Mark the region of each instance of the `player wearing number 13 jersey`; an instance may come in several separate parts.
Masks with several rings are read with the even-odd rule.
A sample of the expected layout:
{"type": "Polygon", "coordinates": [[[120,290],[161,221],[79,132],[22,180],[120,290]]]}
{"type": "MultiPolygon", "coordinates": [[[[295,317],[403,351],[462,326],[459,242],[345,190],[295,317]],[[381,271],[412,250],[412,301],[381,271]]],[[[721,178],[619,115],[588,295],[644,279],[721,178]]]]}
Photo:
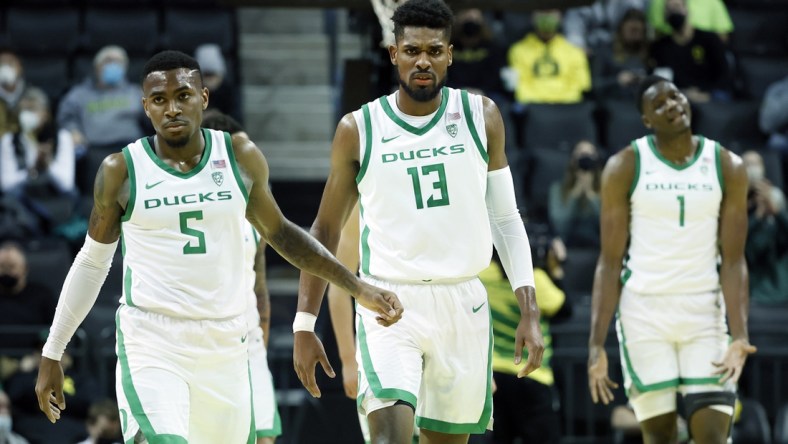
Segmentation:
{"type": "MultiPolygon", "coordinates": [[[[312,233],[330,248],[335,250],[342,227],[357,200],[360,208],[359,268],[362,279],[398,293],[404,309],[402,321],[386,329],[380,326],[374,313],[357,306],[357,361],[360,374],[357,403],[360,412],[368,417],[371,442],[410,443],[415,418],[423,442],[464,442],[469,434],[484,433],[492,424],[491,369],[491,333],[486,292],[476,275],[489,265],[493,244],[498,250],[520,304],[521,314],[514,346],[518,359],[527,345],[529,353],[526,374],[540,365],[543,346],[538,320],[529,243],[515,201],[512,179],[504,152],[504,128],[497,106],[487,98],[443,86],[452,57],[451,34],[452,12],[442,0],[410,0],[399,5],[393,16],[396,45],[389,47],[391,62],[396,66],[401,84],[396,92],[376,100],[345,116],[338,126],[332,149],[332,166],[312,233]]],[[[320,393],[314,381],[315,362],[326,362],[318,337],[311,331],[295,330],[294,364],[301,380],[313,396],[320,393]]],[[[302,272],[298,311],[317,315],[326,284],[302,272]]]]}
{"type": "Polygon", "coordinates": [[[615,383],[609,380],[604,342],[613,313],[618,308],[617,330],[626,391],[647,443],[675,443],[676,425],[676,392],[682,393],[690,432],[696,442],[726,443],[735,399],[735,386],[748,354],[755,351],[747,338],[747,269],[743,253],[747,223],[746,201],[747,181],[742,159],[721,147],[717,142],[692,133],[688,98],[668,80],[651,75],[640,84],[637,100],[644,124],[655,133],[636,140],[609,160],[603,173],[601,199],[602,249],[595,275],[589,347],[589,385],[594,402],[610,403],[615,383]]]}

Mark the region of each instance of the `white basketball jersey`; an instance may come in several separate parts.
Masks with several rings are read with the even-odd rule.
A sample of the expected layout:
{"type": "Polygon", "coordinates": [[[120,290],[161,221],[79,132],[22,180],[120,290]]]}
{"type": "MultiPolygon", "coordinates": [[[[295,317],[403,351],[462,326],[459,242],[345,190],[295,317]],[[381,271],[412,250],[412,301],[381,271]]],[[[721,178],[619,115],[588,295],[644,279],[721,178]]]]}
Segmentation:
{"type": "Polygon", "coordinates": [[[122,150],[129,169],[130,197],[121,225],[124,262],[124,282],[122,303],[145,310],[180,318],[201,319],[224,319],[241,315],[248,306],[245,271],[249,265],[244,254],[244,219],[248,196],[236,164],[229,134],[204,128],[205,148],[201,161],[188,173],[179,172],[166,164],[153,152],[153,138],[140,139],[122,150]]]}
{"type": "Polygon", "coordinates": [[[718,228],[720,207],[724,189],[719,146],[717,142],[697,136],[698,144],[695,157],[684,165],[677,165],[662,157],[656,146],[653,136],[646,136],[632,142],[636,157],[635,174],[630,192],[631,214],[629,248],[622,275],[622,283],[633,292],[644,294],[682,294],[714,291],[719,288],[718,264],[718,228]]]}
{"type": "Polygon", "coordinates": [[[369,103],[353,113],[359,132],[360,148],[360,169],[357,179],[360,203],[360,274],[401,282],[427,282],[472,277],[488,266],[492,252],[492,241],[485,201],[488,156],[482,97],[462,91],[443,87],[440,108],[432,115],[419,118],[402,114],[396,107],[396,93],[369,103]]]}
{"type": "Polygon", "coordinates": [[[244,289],[247,295],[248,306],[246,311],[247,323],[250,330],[260,325],[260,318],[257,306],[257,297],[255,291],[256,274],[254,269],[256,255],[260,240],[260,236],[254,227],[244,218],[244,255],[246,266],[244,289]]]}

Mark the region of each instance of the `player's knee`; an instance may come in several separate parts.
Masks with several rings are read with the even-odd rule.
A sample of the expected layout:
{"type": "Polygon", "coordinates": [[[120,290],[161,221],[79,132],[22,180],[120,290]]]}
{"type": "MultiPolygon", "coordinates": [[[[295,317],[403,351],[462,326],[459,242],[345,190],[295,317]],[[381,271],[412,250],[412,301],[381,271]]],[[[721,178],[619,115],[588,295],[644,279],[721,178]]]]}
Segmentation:
{"type": "Polygon", "coordinates": [[[726,415],[732,417],[735,405],[736,395],[731,392],[715,391],[713,392],[692,393],[684,395],[684,401],[686,416],[689,422],[693,421],[693,416],[699,411],[707,408],[726,415]]]}
{"type": "Polygon", "coordinates": [[[668,413],[645,420],[641,422],[641,428],[645,444],[658,444],[674,442],[677,434],[676,417],[676,413],[668,413]]]}

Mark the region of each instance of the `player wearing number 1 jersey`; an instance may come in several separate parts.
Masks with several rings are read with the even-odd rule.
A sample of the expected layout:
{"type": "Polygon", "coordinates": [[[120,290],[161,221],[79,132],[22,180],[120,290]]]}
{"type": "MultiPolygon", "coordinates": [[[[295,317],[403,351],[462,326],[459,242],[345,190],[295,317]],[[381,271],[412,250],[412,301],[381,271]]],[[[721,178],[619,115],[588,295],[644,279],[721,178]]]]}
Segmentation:
{"type": "Polygon", "coordinates": [[[610,403],[616,384],[609,380],[604,342],[613,313],[618,308],[617,328],[625,387],[647,444],[676,442],[676,392],[682,393],[691,435],[695,443],[726,443],[735,401],[735,386],[748,355],[756,350],[747,341],[747,269],[743,253],[747,224],[747,176],[740,158],[714,141],[691,133],[689,102],[673,83],[652,75],[641,84],[637,98],[643,122],[654,134],[638,139],[610,159],[603,173],[601,200],[602,249],[595,275],[589,348],[589,386],[594,402],[610,403]],[[724,324],[727,310],[728,327],[724,324]]]}
{"type": "MultiPolygon", "coordinates": [[[[376,323],[374,313],[358,306],[356,320],[359,375],[358,407],[368,418],[372,442],[410,443],[414,421],[420,429],[420,442],[464,443],[470,434],[482,433],[492,425],[491,356],[492,341],[486,292],[476,275],[489,265],[493,243],[500,255],[522,310],[514,345],[517,365],[525,346],[530,354],[521,376],[539,367],[543,348],[536,303],[530,249],[525,230],[516,206],[512,179],[504,152],[504,128],[498,108],[490,99],[443,86],[452,57],[451,34],[452,12],[442,0],[410,0],[401,4],[393,14],[395,42],[388,50],[400,78],[400,89],[345,116],[338,126],[332,149],[332,166],[312,233],[332,250],[336,248],[341,230],[356,201],[360,209],[360,274],[365,281],[397,292],[407,313],[399,323],[386,330],[376,323]]],[[[312,332],[295,325],[294,363],[299,377],[311,394],[319,396],[313,369],[318,361],[332,374],[318,337],[312,332]]],[[[302,272],[297,316],[317,316],[326,282],[302,272]]]]}
{"type": "Polygon", "coordinates": [[[59,361],[71,336],[90,310],[104,281],[121,233],[124,259],[123,294],[117,314],[117,394],[125,442],[174,443],[255,443],[248,352],[248,267],[244,246],[244,216],[270,245],[293,264],[325,278],[355,295],[359,304],[374,310],[384,326],[397,321],[402,311],[395,295],[362,282],[334,259],[320,244],[283,216],[268,188],[268,167],[260,150],[246,137],[200,128],[209,95],[196,60],[178,51],[164,51],[153,56],[144,68],[142,105],[156,132],[107,157],[98,171],[94,189],[94,203],[85,244],[76,257],[62,289],[50,334],[44,347],[36,387],[40,410],[54,423],[66,407],[63,397],[63,371],[59,361]]]}

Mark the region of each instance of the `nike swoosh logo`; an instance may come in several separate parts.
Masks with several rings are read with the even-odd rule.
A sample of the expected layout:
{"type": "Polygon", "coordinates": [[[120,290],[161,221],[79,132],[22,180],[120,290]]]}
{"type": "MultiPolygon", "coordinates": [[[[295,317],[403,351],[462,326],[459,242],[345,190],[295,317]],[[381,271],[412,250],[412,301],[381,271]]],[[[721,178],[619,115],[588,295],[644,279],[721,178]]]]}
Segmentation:
{"type": "Polygon", "coordinates": [[[245,343],[247,338],[247,335],[244,335],[241,339],[241,343],[245,343]]]}
{"type": "Polygon", "coordinates": [[[472,309],[473,313],[477,313],[485,304],[484,302],[477,307],[473,307],[472,309]]]}
{"type": "Polygon", "coordinates": [[[387,143],[395,139],[396,139],[402,135],[398,135],[390,138],[381,137],[381,143],[387,143]]]}
{"type": "Polygon", "coordinates": [[[147,184],[146,182],[145,188],[147,189],[151,189],[155,187],[165,181],[163,180],[160,181],[152,184],[147,184]]]}

